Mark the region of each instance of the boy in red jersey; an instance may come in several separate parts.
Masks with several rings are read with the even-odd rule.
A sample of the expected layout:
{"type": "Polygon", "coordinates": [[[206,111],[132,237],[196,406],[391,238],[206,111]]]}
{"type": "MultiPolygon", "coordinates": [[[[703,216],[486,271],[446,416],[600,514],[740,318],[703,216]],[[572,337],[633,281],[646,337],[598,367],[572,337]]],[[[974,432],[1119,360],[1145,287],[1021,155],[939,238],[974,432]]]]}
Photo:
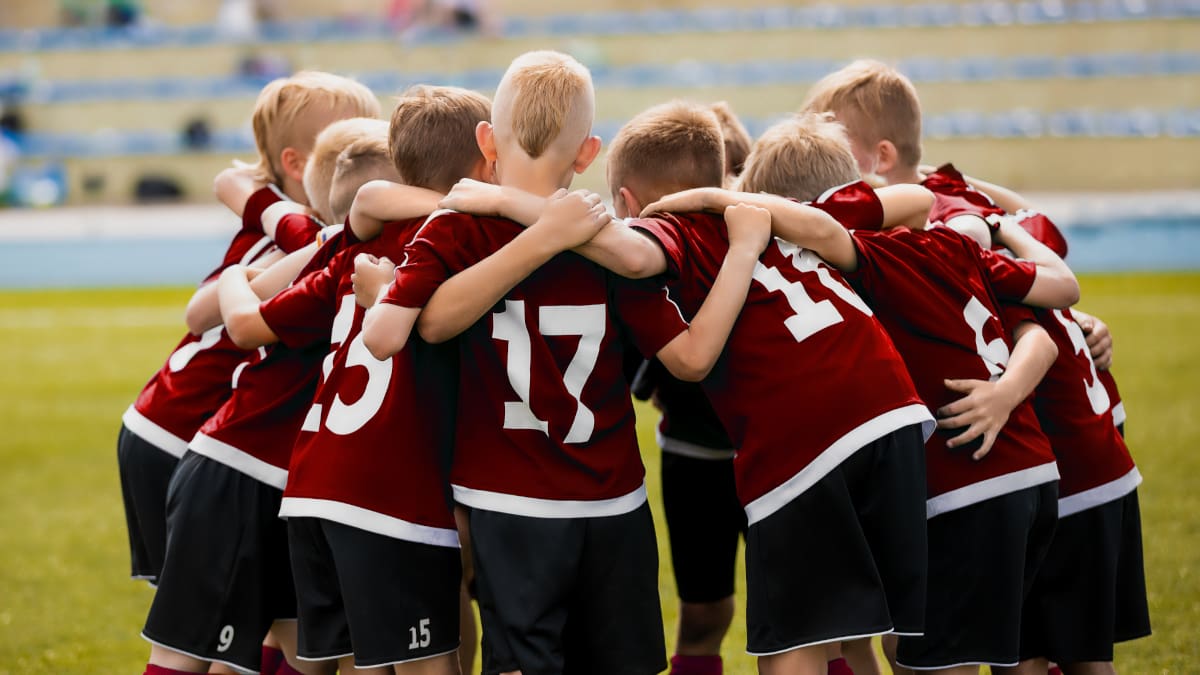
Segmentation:
{"type": "MultiPolygon", "coordinates": [[[[978,189],[957,189],[955,176],[948,184],[936,173],[924,177],[919,170],[922,150],[920,141],[921,111],[919,99],[911,82],[895,69],[878,61],[858,60],[823,78],[808,91],[803,109],[814,112],[833,112],[847,130],[852,150],[863,176],[878,176],[885,184],[922,183],[934,191],[936,200],[931,213],[931,221],[943,220],[941,210],[963,203],[995,207],[994,200],[1017,219],[1020,225],[1061,257],[1066,257],[1066,241],[1056,226],[1012,191],[977,180],[973,182],[978,189]]],[[[1109,393],[1113,408],[1114,422],[1123,433],[1125,413],[1115,382],[1105,362],[1098,375],[1109,393]]],[[[1098,326],[1092,317],[1080,313],[1096,358],[1102,359],[1103,336],[1091,337],[1091,330],[1098,326]]],[[[1099,328],[1106,332],[1106,327],[1100,322],[1099,328]]]]}
{"type": "MultiPolygon", "coordinates": [[[[1011,223],[998,234],[1010,247],[1037,263],[1017,262],[982,250],[972,240],[945,227],[913,232],[904,228],[875,233],[867,223],[841,216],[842,227],[826,222],[819,228],[794,228],[787,222],[796,202],[761,194],[700,191],[668,198],[650,208],[718,208],[721,204],[746,200],[772,210],[775,234],[813,251],[845,272],[888,329],[927,405],[945,418],[938,424],[945,429],[969,427],[962,435],[938,434],[928,439],[929,593],[924,636],[901,636],[899,663],[934,669],[987,661],[999,667],[1017,662],[1020,602],[1053,531],[1055,462],[1026,397],[1053,360],[1056,351],[1048,336],[1027,317],[1014,331],[1015,349],[999,316],[1000,302],[1022,301],[1061,307],[1077,299],[1078,284],[1060,259],[1011,223]],[[983,436],[983,444],[973,454],[960,449],[975,436],[983,436]],[[967,398],[955,402],[956,392],[968,393],[967,398]],[[981,571],[963,575],[963,567],[981,571]]],[[[812,114],[782,122],[763,135],[747,164],[741,185],[746,191],[771,192],[796,199],[813,199],[835,212],[864,215],[881,208],[872,190],[862,183],[841,126],[812,114]]]]}
{"type": "MultiPolygon", "coordinates": [[[[254,121],[260,154],[257,166],[226,170],[214,182],[218,193],[242,219],[242,226],[231,241],[220,266],[203,281],[202,288],[214,281],[221,270],[234,263],[264,263],[280,256],[270,251],[273,243],[288,252],[309,243],[318,226],[306,217],[290,218],[308,201],[295,179],[297,158],[302,172],[304,157],[317,132],[331,120],[349,116],[378,114],[378,102],[367,88],[344,78],[318,73],[302,73],[268,84],[255,103],[254,121]],[[302,110],[304,100],[315,104],[302,110]]],[[[230,379],[235,367],[248,355],[234,346],[221,329],[187,335],[125,413],[118,441],[118,462],[129,530],[133,577],[157,581],[165,549],[165,503],[169,478],[189,439],[230,394],[230,379]]]]}
{"type": "MultiPolygon", "coordinates": [[[[484,633],[484,672],[659,672],[665,666],[653,525],[648,510],[628,388],[621,374],[623,333],[646,352],[699,377],[708,370],[744,296],[753,258],[766,237],[761,212],[740,210],[746,228],[730,256],[725,291],[706,316],[719,334],[702,345],[680,331],[681,320],[656,285],[643,287],[622,282],[572,253],[558,253],[563,243],[504,219],[435,214],[409,246],[394,282],[364,319],[364,340],[375,356],[386,356],[402,348],[419,312],[421,336],[440,341],[463,331],[459,351],[473,367],[459,393],[460,414],[451,480],[456,501],[470,508],[470,532],[484,633]],[[646,327],[649,317],[669,316],[679,322],[669,330],[646,327]]],[[[486,158],[495,162],[499,184],[550,197],[590,163],[599,149],[599,139],[589,135],[594,106],[590,74],[572,58],[552,52],[533,52],[514,60],[497,90],[491,125],[481,125],[476,135],[486,158]]]]}
{"type": "MultiPolygon", "coordinates": [[[[924,539],[922,428],[933,424],[885,333],[850,289],[826,270],[794,265],[776,244],[755,259],[754,282],[722,355],[702,385],[739,451],[734,461],[738,491],[750,523],[747,537],[749,593],[747,612],[751,652],[759,655],[762,672],[826,672],[826,643],[853,636],[886,632],[895,625],[920,631],[924,594],[924,560],[907,549],[924,539]],[[841,412],[837,391],[817,393],[801,382],[822,382],[822,386],[854,388],[860,410],[841,412]],[[830,360],[818,341],[844,343],[859,356],[856,362],[830,360]],[[812,294],[833,313],[818,317],[824,325],[814,326],[800,307],[812,294]],[[836,561],[829,557],[805,555],[814,541],[853,553],[836,561]],[[858,368],[881,380],[865,397],[854,384],[858,368]],[[768,421],[771,417],[795,421],[786,425],[768,421]],[[864,537],[860,521],[872,533],[864,537]],[[821,608],[797,613],[797,607],[821,608]]],[[[714,114],[702,107],[679,103],[649,109],[624,126],[610,148],[608,174],[619,216],[639,211],[641,204],[672,191],[699,185],[720,186],[724,178],[722,137],[714,114]]],[[[578,251],[626,272],[647,275],[668,273],[670,296],[686,316],[695,316],[689,331],[703,334],[700,316],[717,291],[732,251],[721,219],[699,214],[632,221],[635,229],[614,223],[578,251]]],[[[518,212],[531,207],[527,194],[501,194],[501,209],[518,212]]],[[[828,217],[818,210],[802,207],[816,221],[828,217]]],[[[661,314],[665,331],[672,315],[661,314]]]]}
{"type": "MultiPolygon", "coordinates": [[[[311,242],[319,226],[310,218],[295,219],[280,212],[275,203],[290,194],[270,183],[260,188],[264,175],[304,197],[300,181],[312,138],[302,138],[306,132],[314,136],[332,118],[378,114],[378,101],[365,87],[344,78],[318,73],[304,73],[268,85],[257,101],[254,120],[263,153],[258,166],[229,170],[218,179],[218,197],[236,207],[238,195],[249,195],[243,215],[262,219],[257,231],[247,225],[234,241],[249,240],[251,249],[265,250],[271,239],[262,244],[253,240],[264,237],[266,224],[278,226],[270,233],[289,247],[311,242]],[[267,125],[283,125],[284,131],[267,125]]],[[[210,626],[210,634],[187,636],[183,654],[155,645],[147,672],[164,672],[162,668],[182,667],[194,670],[204,667],[194,655],[216,661],[258,665],[260,656],[256,641],[261,641],[266,631],[240,630],[230,624],[210,626]],[[233,646],[237,631],[238,661],[225,657],[233,646]]],[[[220,337],[216,345],[228,343],[228,358],[222,362],[223,394],[213,399],[214,407],[196,422],[208,424],[230,406],[231,385],[245,384],[241,377],[257,358],[258,354],[238,365],[248,354],[239,350],[219,325],[203,333],[220,337]]],[[[189,324],[199,328],[207,308],[215,304],[215,284],[202,288],[189,306],[189,324]]],[[[167,497],[167,532],[175,530],[171,514],[179,509],[181,499],[173,489],[167,497]]],[[[199,560],[210,554],[205,541],[191,541],[199,560]]],[[[174,573],[173,589],[188,588],[187,574],[174,573]]],[[[183,625],[188,609],[177,606],[175,610],[164,610],[183,625]]],[[[206,365],[214,353],[207,349],[192,349],[193,357],[204,357],[206,365]]],[[[193,590],[219,600],[225,593],[198,588],[193,590]]],[[[184,543],[185,537],[168,537],[167,550],[184,543]]],[[[257,594],[257,581],[248,582],[254,591],[244,591],[249,598],[257,594]]],[[[224,267],[239,261],[228,256],[224,267]]],[[[177,564],[189,556],[176,554],[177,564]]],[[[301,265],[288,262],[293,272],[301,265]]],[[[167,631],[172,641],[180,634],[167,631]]],[[[195,523],[205,520],[202,514],[198,514],[195,523]]],[[[204,371],[216,373],[216,367],[204,371]]],[[[169,403],[176,406],[178,398],[169,403]]]]}
{"type": "MultiPolygon", "coordinates": [[[[1036,319],[1059,346],[1059,356],[1036,392],[1035,403],[1042,428],[1046,431],[1060,466],[1059,525],[1042,573],[1038,575],[1022,626],[1022,657],[1050,655],[1067,670],[1112,669],[1112,642],[1150,634],[1142,565],[1139,507],[1135,488],[1141,479],[1119,434],[1123,430],[1124,412],[1112,375],[1091,362],[1083,332],[1067,310],[1061,313],[1039,312],[1036,319]]],[[[846,123],[860,170],[878,173],[890,183],[922,181],[938,197],[932,218],[948,221],[961,213],[991,222],[1014,221],[1061,256],[1067,255],[1066,241],[1056,226],[1015,192],[979,181],[972,183],[950,165],[920,175],[920,105],[914,86],[898,71],[878,62],[859,61],[825,78],[809,92],[807,107],[831,111],[846,123]]],[[[1103,336],[1096,333],[1097,320],[1084,314],[1081,320],[1092,328],[1094,343],[1103,351],[1103,336]]]]}
{"type": "MultiPolygon", "coordinates": [[[[339,253],[326,268],[309,275],[260,307],[244,276],[222,279],[222,307],[232,334],[258,345],[278,342],[297,350],[317,340],[330,340],[325,376],[297,440],[280,514],[287,519],[300,608],[299,657],[310,661],[353,654],[353,660],[343,658],[342,669],[380,667],[399,672],[457,673],[459,578],[458,538],[448,505],[443,457],[453,419],[452,400],[453,358],[417,340],[390,360],[378,361],[365,352],[360,335],[362,314],[351,289],[355,255],[396,258],[425,219],[421,217],[386,224],[380,236],[339,253]],[[403,430],[403,444],[397,448],[397,430],[403,430]]],[[[390,137],[395,177],[433,191],[446,191],[459,177],[484,177],[489,169],[472,138],[475,125],[490,118],[489,101],[479,94],[451,88],[418,87],[405,92],[393,116],[390,137]]],[[[334,185],[331,195],[353,193],[346,186],[334,185]]],[[[592,205],[575,196],[576,206],[587,212],[592,205]]]]}

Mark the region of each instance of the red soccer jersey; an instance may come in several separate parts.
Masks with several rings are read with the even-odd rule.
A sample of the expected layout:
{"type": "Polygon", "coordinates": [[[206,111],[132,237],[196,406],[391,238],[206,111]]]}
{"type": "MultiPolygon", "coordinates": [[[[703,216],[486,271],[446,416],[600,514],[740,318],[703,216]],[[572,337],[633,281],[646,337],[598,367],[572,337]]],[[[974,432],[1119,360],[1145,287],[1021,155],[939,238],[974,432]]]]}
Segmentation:
{"type": "MultiPolygon", "coordinates": [[[[289,460],[304,415],[311,405],[322,358],[328,352],[324,342],[316,341],[302,349],[292,349],[280,344],[272,345],[261,359],[244,367],[238,379],[238,385],[217,412],[205,422],[189,443],[190,449],[234,468],[258,480],[282,490],[286,483],[289,460]]],[[[294,326],[307,326],[317,334],[322,320],[328,332],[337,308],[328,308],[325,315],[317,313],[319,308],[302,315],[287,312],[290,308],[271,299],[261,304],[260,310],[266,323],[278,334],[294,326]]],[[[348,242],[345,234],[339,234],[321,247],[302,271],[294,285],[308,284],[348,242]]]]}
{"type": "MultiPolygon", "coordinates": [[[[177,457],[182,455],[195,432],[216,412],[230,395],[236,370],[242,362],[248,365],[258,358],[259,351],[247,352],[236,347],[219,325],[201,335],[185,335],[167,361],[145,386],[134,403],[124,412],[123,423],[133,433],[177,457]]],[[[262,232],[261,215],[267,207],[286,198],[273,185],[253,193],[243,211],[243,226],[230,243],[221,266],[206,279],[211,282],[225,268],[234,264],[248,264],[270,250],[271,240],[262,232]]],[[[279,227],[276,233],[284,232],[286,242],[279,245],[288,252],[311,242],[319,226],[307,216],[297,216],[279,227]]]]}
{"type": "Polygon", "coordinates": [[[453,429],[456,344],[429,346],[415,334],[398,354],[379,362],[364,347],[361,334],[364,310],[356,304],[351,280],[355,256],[361,252],[400,260],[405,246],[424,219],[388,223],[377,238],[339,253],[325,269],[284,292],[272,301],[278,311],[286,315],[326,317],[336,308],[331,327],[317,332],[303,325],[280,326],[279,339],[290,348],[301,349],[320,338],[330,345],[324,364],[325,374],[296,441],[280,514],[285,517],[302,516],[323,518],[387,536],[434,545],[458,547],[458,537],[449,504],[447,462],[453,429]]]}
{"type": "MultiPolygon", "coordinates": [[[[944,386],[943,379],[996,379],[1003,373],[1011,351],[1012,341],[999,316],[1000,301],[1021,301],[1031,287],[1037,271],[1033,265],[980,249],[972,240],[945,227],[922,231],[896,229],[878,233],[854,233],[860,267],[850,278],[879,316],[903,356],[921,397],[932,411],[962,397],[944,386]]],[[[979,462],[972,459],[970,449],[946,449],[946,441],[960,431],[939,431],[927,440],[928,512],[929,517],[1059,478],[1049,443],[1039,429],[1032,405],[1027,400],[1014,409],[989,454],[979,462]]]]}
{"type": "MultiPolygon", "coordinates": [[[[758,260],[747,299],[720,359],[702,385],[738,452],[734,460],[737,490],[751,524],[765,518],[801,494],[857,450],[894,430],[916,423],[932,424],[931,416],[919,399],[895,347],[868,307],[842,279],[840,274],[811,252],[775,239],[758,260]]],[[[719,216],[691,212],[631,221],[631,225],[655,239],[665,252],[672,281],[669,287],[686,317],[693,317],[709,293],[729,248],[726,226],[719,216]]]]}
{"type": "MultiPolygon", "coordinates": [[[[460,336],[461,375],[452,480],[455,499],[468,506],[534,517],[584,517],[614,515],[631,511],[645,502],[644,473],[637,446],[631,397],[622,369],[624,354],[621,333],[626,332],[643,354],[654,354],[686,327],[676,311],[674,322],[647,321],[672,309],[660,287],[626,282],[571,252],[557,255],[510,291],[501,302],[460,336]]],[[[404,307],[423,307],[442,281],[500,249],[523,229],[509,220],[440,212],[433,215],[408,246],[405,259],[384,301],[404,307]]]]}
{"type": "Polygon", "coordinates": [[[1139,484],[1141,479],[1123,439],[1111,421],[1111,403],[1092,360],[1082,331],[1068,310],[1037,310],[1036,315],[1039,322],[1054,340],[1058,349],[1058,357],[1036,389],[1033,403],[1043,430],[1050,441],[1060,467],[1059,516],[1064,517],[1125,496],[1139,484]]]}

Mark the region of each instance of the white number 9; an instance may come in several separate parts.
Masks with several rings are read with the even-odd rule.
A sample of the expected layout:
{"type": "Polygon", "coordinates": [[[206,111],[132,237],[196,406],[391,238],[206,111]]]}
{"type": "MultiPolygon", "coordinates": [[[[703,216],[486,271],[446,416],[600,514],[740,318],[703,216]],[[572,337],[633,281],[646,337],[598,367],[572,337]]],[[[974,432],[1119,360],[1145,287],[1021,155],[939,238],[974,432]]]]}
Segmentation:
{"type": "Polygon", "coordinates": [[[222,653],[228,650],[230,647],[234,638],[234,627],[231,625],[225,625],[220,631],[217,651],[222,653]]]}

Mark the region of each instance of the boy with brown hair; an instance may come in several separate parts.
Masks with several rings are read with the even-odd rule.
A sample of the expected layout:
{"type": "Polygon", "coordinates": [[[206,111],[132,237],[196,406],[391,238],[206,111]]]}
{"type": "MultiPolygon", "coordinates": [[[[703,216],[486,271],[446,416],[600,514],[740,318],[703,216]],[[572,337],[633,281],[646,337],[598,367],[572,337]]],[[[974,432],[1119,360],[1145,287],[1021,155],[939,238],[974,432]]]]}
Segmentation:
{"type": "Polygon", "coordinates": [[[1020,598],[1053,533],[1056,464],[1027,397],[1055,357],[1054,344],[1028,313],[1012,324],[1013,342],[1001,319],[1001,301],[1063,306],[1077,299],[1078,286],[1061,260],[1014,224],[1002,229],[998,236],[1034,263],[1012,261],[979,248],[972,240],[946,227],[924,230],[894,229],[877,233],[851,218],[886,209],[874,192],[862,182],[845,182],[858,174],[842,127],[821,115],[807,114],[783,122],[761,138],[747,165],[740,194],[716,191],[673,196],[656,205],[680,208],[711,207],[746,200],[772,210],[775,234],[815,252],[846,275],[887,328],[927,405],[938,412],[942,429],[969,428],[959,435],[939,434],[927,439],[930,590],[923,637],[901,636],[901,664],[913,643],[931,644],[946,653],[917,665],[936,669],[984,659],[1001,666],[1015,663],[1020,598]],[[787,198],[802,199],[821,191],[818,202],[841,210],[843,228],[829,222],[817,227],[792,228],[788,221],[797,203],[759,193],[769,186],[787,198]],[[841,167],[840,171],[824,172],[829,185],[812,184],[799,166],[841,167]],[[975,452],[951,451],[978,436],[984,439],[975,452]],[[956,392],[969,394],[956,402],[956,392]]]}
{"type": "Polygon", "coordinates": [[[733,182],[741,173],[754,141],[727,101],[720,101],[709,105],[719,123],[724,143],[725,171],[727,182],[733,182]]]}
{"type": "MultiPolygon", "coordinates": [[[[299,657],[304,660],[340,658],[342,668],[386,668],[388,672],[457,673],[460,568],[457,536],[447,500],[444,451],[453,419],[453,360],[417,340],[397,356],[378,362],[365,353],[359,333],[363,314],[352,290],[355,257],[394,258],[425,220],[423,216],[385,224],[379,237],[341,251],[327,264],[260,305],[243,271],[234,269],[222,276],[222,310],[232,335],[251,347],[280,342],[292,351],[326,343],[325,374],[300,429],[279,514],[286,518],[299,605],[299,657]],[[398,446],[396,429],[404,429],[398,446]]],[[[417,86],[401,95],[391,142],[426,147],[427,153],[403,155],[393,164],[384,138],[364,138],[344,151],[339,166],[342,179],[358,174],[351,186],[334,185],[331,194],[350,193],[365,181],[416,175],[444,175],[442,180],[416,186],[434,192],[445,192],[458,177],[484,177],[490,171],[472,138],[475,125],[491,116],[487,97],[459,88],[417,86]],[[383,175],[371,171],[380,156],[388,158],[383,175]],[[361,160],[358,171],[349,164],[361,160]]],[[[588,204],[564,212],[569,219],[591,208],[588,204]]]]}
{"type": "MultiPolygon", "coordinates": [[[[1141,479],[1121,439],[1109,426],[1119,425],[1114,381],[1098,372],[1088,355],[1088,343],[1067,309],[1060,312],[1039,312],[1036,320],[1059,347],[1058,357],[1038,389],[1038,417],[1049,435],[1063,474],[1058,502],[1060,521],[1043,570],[1035,581],[1021,621],[1021,659],[1049,656],[1064,663],[1064,670],[1112,669],[1112,642],[1149,634],[1145,596],[1136,487],[1141,479]],[[1089,609],[1063,613],[1062,606],[1089,609]],[[1092,552],[1079,557],[1081,546],[1092,552]],[[1080,374],[1086,386],[1078,387],[1080,374]]],[[[938,196],[933,217],[946,221],[974,221],[976,227],[1014,222],[1064,256],[1067,242],[1049,219],[1030,209],[1016,193],[983,183],[980,189],[993,191],[1009,210],[1008,214],[949,164],[927,175],[920,174],[920,103],[910,81],[894,69],[879,62],[859,61],[827,77],[814,86],[805,105],[811,109],[832,111],[846,123],[860,169],[877,173],[890,183],[921,182],[938,196]]]]}
{"type": "MultiPolygon", "coordinates": [[[[256,166],[226,170],[217,180],[218,196],[243,216],[243,229],[236,235],[224,262],[210,278],[231,265],[255,260],[271,249],[272,238],[285,249],[299,248],[310,242],[320,226],[306,216],[293,217],[297,204],[308,203],[301,184],[304,164],[315,136],[330,120],[378,113],[378,103],[365,87],[348,79],[326,74],[307,73],[270,83],[259,96],[255,110],[256,140],[263,152],[276,152],[277,156],[261,155],[256,166]],[[261,181],[278,179],[278,185],[261,181]]],[[[223,593],[205,591],[198,578],[212,581],[213,570],[197,577],[185,568],[198,562],[189,554],[172,549],[187,543],[204,547],[202,559],[220,554],[205,545],[222,538],[213,533],[233,523],[201,512],[194,522],[203,524],[209,542],[169,535],[179,527],[180,509],[196,510],[173,490],[164,510],[167,523],[167,554],[155,601],[158,618],[148,624],[145,634],[154,644],[147,673],[202,672],[208,662],[219,662],[245,669],[257,669],[268,651],[258,649],[267,628],[249,627],[240,621],[251,613],[276,614],[265,606],[292,593],[269,583],[240,599],[226,598],[232,606],[222,617],[205,609],[214,602],[222,602],[223,593]]],[[[177,351],[163,371],[171,370],[170,386],[155,386],[155,400],[178,419],[194,418],[193,434],[228,405],[232,392],[229,385],[256,359],[250,354],[237,347],[222,327],[209,328],[177,351]]],[[[283,576],[276,573],[287,563],[271,566],[260,556],[261,571],[275,581],[283,576]]],[[[195,297],[214,295],[215,284],[206,284],[195,297]]],[[[230,580],[222,577],[213,587],[226,588],[230,580]]],[[[238,573],[253,576],[254,572],[243,569],[238,573]]]]}
{"type": "MultiPolygon", "coordinates": [[[[364,321],[364,342],[376,357],[401,349],[415,322],[424,338],[441,341],[462,332],[459,351],[475,366],[460,389],[459,410],[470,413],[470,424],[460,416],[451,480],[456,501],[470,508],[470,530],[484,634],[484,672],[558,673],[563,671],[653,673],[665,667],[653,523],[650,519],[628,388],[621,374],[624,338],[699,377],[708,370],[742,300],[750,272],[748,252],[761,247],[766,223],[750,210],[738,210],[751,216],[737,247],[740,266],[731,265],[724,294],[707,315],[718,335],[701,345],[691,335],[646,325],[673,310],[657,287],[628,285],[571,252],[559,252],[593,236],[595,221],[571,232],[565,227],[524,230],[513,221],[448,213],[433,217],[406,250],[406,262],[396,270],[396,279],[364,321]]],[[[589,73],[575,59],[553,52],[532,52],[517,58],[506,73],[495,96],[492,123],[479,126],[476,139],[504,188],[529,191],[540,207],[595,158],[600,140],[590,134],[594,96],[589,73]]]]}

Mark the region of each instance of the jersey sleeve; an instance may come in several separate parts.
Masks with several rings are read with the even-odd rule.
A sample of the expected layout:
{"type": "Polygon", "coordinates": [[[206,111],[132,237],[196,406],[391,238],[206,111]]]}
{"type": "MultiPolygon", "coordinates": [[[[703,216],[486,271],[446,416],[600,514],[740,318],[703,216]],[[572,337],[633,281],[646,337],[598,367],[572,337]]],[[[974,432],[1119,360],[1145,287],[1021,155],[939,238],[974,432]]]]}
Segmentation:
{"type": "Polygon", "coordinates": [[[884,222],[884,213],[882,204],[875,192],[870,186],[860,180],[845,185],[832,188],[808,205],[824,211],[849,230],[858,230],[877,231],[881,230],[884,222]]]}
{"type": "Polygon", "coordinates": [[[1043,214],[1033,211],[1022,210],[1014,214],[1017,219],[1017,223],[1033,237],[1056,253],[1060,257],[1065,259],[1068,249],[1066,238],[1054,222],[1043,214]]]}
{"type": "Polygon", "coordinates": [[[461,247],[455,236],[458,229],[453,226],[459,219],[444,216],[428,221],[405,247],[403,260],[396,269],[396,276],[381,302],[404,307],[423,308],[440,285],[459,270],[447,256],[452,256],[461,247]]]}
{"type": "Polygon", "coordinates": [[[242,211],[242,229],[263,233],[262,216],[264,211],[273,204],[287,199],[275,185],[267,185],[254,192],[248,199],[242,211]]]}
{"type": "Polygon", "coordinates": [[[999,309],[1001,321],[1010,334],[1023,322],[1027,321],[1036,322],[1037,316],[1032,308],[1016,302],[1002,302],[999,309]]]}
{"type": "Polygon", "coordinates": [[[290,253],[300,249],[314,241],[317,234],[322,228],[313,218],[304,214],[290,213],[284,215],[279,221],[276,227],[274,242],[284,251],[290,253]]]}
{"type": "Polygon", "coordinates": [[[613,301],[618,314],[627,328],[635,347],[647,358],[652,357],[688,327],[679,308],[670,297],[668,287],[651,279],[632,280],[614,276],[613,301]]]}
{"type": "Polygon", "coordinates": [[[885,293],[890,287],[884,280],[889,270],[899,266],[907,267],[902,255],[897,253],[892,242],[894,235],[901,234],[908,230],[899,229],[891,231],[891,237],[888,232],[856,231],[852,232],[851,239],[856,249],[858,264],[854,272],[843,272],[843,276],[869,304],[880,300],[879,295],[885,293]]]}
{"type": "Polygon", "coordinates": [[[669,276],[676,279],[680,276],[686,254],[687,245],[682,229],[675,219],[664,217],[630,219],[628,226],[649,237],[659,245],[664,252],[666,258],[669,276]]]}
{"type": "Polygon", "coordinates": [[[1002,302],[1020,301],[1027,296],[1037,276],[1037,266],[1033,263],[1023,260],[1014,259],[996,252],[979,249],[978,253],[981,257],[989,282],[997,296],[1002,302]]]}
{"type": "Polygon", "coordinates": [[[339,260],[335,260],[330,266],[311,272],[298,280],[282,292],[260,304],[260,312],[265,322],[287,347],[296,348],[323,341],[328,341],[336,309],[337,276],[334,269],[339,260]]]}

